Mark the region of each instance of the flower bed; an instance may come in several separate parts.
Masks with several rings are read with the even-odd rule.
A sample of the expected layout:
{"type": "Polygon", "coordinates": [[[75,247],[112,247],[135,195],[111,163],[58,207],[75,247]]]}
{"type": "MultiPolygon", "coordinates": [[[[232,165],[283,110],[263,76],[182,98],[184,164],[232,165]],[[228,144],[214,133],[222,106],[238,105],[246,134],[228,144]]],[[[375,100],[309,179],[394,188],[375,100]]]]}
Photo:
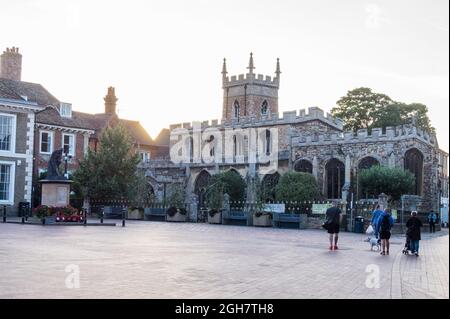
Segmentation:
{"type": "Polygon", "coordinates": [[[71,206],[59,207],[50,207],[45,205],[41,205],[33,209],[33,216],[41,220],[44,220],[44,223],[65,222],[83,222],[84,218],[83,213],[78,211],[77,209],[71,206]]]}

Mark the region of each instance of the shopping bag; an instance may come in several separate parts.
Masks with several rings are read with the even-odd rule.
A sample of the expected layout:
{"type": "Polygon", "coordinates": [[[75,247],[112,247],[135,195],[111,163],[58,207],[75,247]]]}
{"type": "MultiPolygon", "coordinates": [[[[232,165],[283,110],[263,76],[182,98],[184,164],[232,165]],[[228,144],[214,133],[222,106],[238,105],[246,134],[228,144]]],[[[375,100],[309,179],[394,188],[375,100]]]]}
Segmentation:
{"type": "Polygon", "coordinates": [[[373,229],[372,225],[369,225],[366,231],[366,234],[369,235],[373,234],[374,233],[374,229],[373,229]]]}

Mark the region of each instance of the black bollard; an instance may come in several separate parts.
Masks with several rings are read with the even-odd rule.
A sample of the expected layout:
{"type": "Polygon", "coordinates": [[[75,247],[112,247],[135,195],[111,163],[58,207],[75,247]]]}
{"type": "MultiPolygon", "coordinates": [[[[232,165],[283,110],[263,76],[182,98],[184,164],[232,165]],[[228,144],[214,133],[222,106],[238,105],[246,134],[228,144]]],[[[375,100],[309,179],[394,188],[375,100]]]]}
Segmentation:
{"type": "Polygon", "coordinates": [[[122,211],[122,227],[125,227],[125,208],[123,208],[122,211]]]}
{"type": "Polygon", "coordinates": [[[104,207],[101,208],[100,217],[100,223],[103,223],[104,215],[104,207]]]}
{"type": "Polygon", "coordinates": [[[84,212],[83,217],[84,215],[83,219],[84,217],[83,222],[84,220],[84,225],[87,225],[87,210],[85,207],[83,210],[84,212]]]}
{"type": "Polygon", "coordinates": [[[3,208],[3,223],[6,223],[6,205],[4,205],[3,208]]]}

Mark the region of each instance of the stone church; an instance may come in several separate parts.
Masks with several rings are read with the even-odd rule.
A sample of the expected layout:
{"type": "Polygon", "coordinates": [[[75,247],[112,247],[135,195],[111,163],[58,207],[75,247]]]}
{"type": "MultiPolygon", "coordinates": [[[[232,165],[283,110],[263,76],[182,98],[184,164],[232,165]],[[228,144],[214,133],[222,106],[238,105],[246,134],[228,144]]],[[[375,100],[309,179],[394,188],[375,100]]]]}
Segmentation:
{"type": "MultiPolygon", "coordinates": [[[[189,154],[188,160],[177,164],[169,159],[154,159],[145,164],[144,168],[157,199],[161,201],[167,196],[167,186],[176,182],[184,185],[188,200],[197,201],[200,206],[204,204],[205,186],[212,175],[223,171],[232,170],[246,181],[257,173],[263,185],[275,185],[282,174],[291,170],[311,173],[317,179],[323,198],[331,200],[339,199],[346,201],[365,198],[359,189],[357,181],[360,170],[377,164],[407,169],[415,175],[416,179],[413,195],[417,195],[421,203],[419,209],[425,212],[431,209],[437,210],[442,198],[448,198],[447,153],[439,149],[438,142],[435,135],[423,131],[413,123],[401,126],[372,129],[370,133],[364,129],[353,132],[343,132],[343,122],[317,107],[279,113],[278,97],[281,77],[280,63],[277,58],[274,77],[254,73],[255,67],[251,53],[246,74],[228,77],[226,62],[224,58],[222,72],[223,103],[221,120],[176,124],[170,126],[171,136],[170,146],[174,147],[179,138],[176,132],[181,130],[188,135],[185,151],[189,154]],[[249,151],[255,142],[262,146],[267,155],[277,149],[277,167],[271,171],[263,170],[265,164],[251,161],[249,151]],[[208,142],[211,155],[216,148],[224,149],[223,141],[231,141],[232,147],[225,161],[208,162],[195,160],[195,153],[201,150],[208,142]],[[215,131],[225,135],[227,131],[233,132],[223,140],[212,134],[210,138],[199,138],[200,147],[194,148],[195,130],[204,132],[215,131]],[[248,135],[239,133],[249,129],[259,130],[256,140],[249,139],[248,135]]],[[[252,195],[247,192],[247,198],[252,195]]]]}

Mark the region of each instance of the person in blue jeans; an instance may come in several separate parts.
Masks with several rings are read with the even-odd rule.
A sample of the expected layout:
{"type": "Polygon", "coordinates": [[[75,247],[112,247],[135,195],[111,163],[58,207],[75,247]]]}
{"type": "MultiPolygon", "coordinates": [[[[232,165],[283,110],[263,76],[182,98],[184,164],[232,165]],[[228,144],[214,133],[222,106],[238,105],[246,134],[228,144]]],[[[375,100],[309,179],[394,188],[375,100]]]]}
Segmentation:
{"type": "Polygon", "coordinates": [[[429,225],[430,233],[434,233],[435,231],[435,225],[437,221],[437,216],[435,212],[433,211],[431,211],[428,216],[428,221],[429,225]]]}
{"type": "Polygon", "coordinates": [[[410,241],[411,248],[412,254],[413,252],[417,258],[419,255],[419,242],[421,239],[421,228],[423,225],[421,221],[417,216],[417,211],[412,211],[411,214],[411,218],[409,218],[406,224],[407,230],[407,235],[410,241]]]}
{"type": "Polygon", "coordinates": [[[383,212],[383,211],[378,203],[375,209],[372,213],[372,218],[371,223],[374,230],[374,235],[378,240],[379,238],[379,234],[377,228],[377,224],[379,217],[383,212]]]}

